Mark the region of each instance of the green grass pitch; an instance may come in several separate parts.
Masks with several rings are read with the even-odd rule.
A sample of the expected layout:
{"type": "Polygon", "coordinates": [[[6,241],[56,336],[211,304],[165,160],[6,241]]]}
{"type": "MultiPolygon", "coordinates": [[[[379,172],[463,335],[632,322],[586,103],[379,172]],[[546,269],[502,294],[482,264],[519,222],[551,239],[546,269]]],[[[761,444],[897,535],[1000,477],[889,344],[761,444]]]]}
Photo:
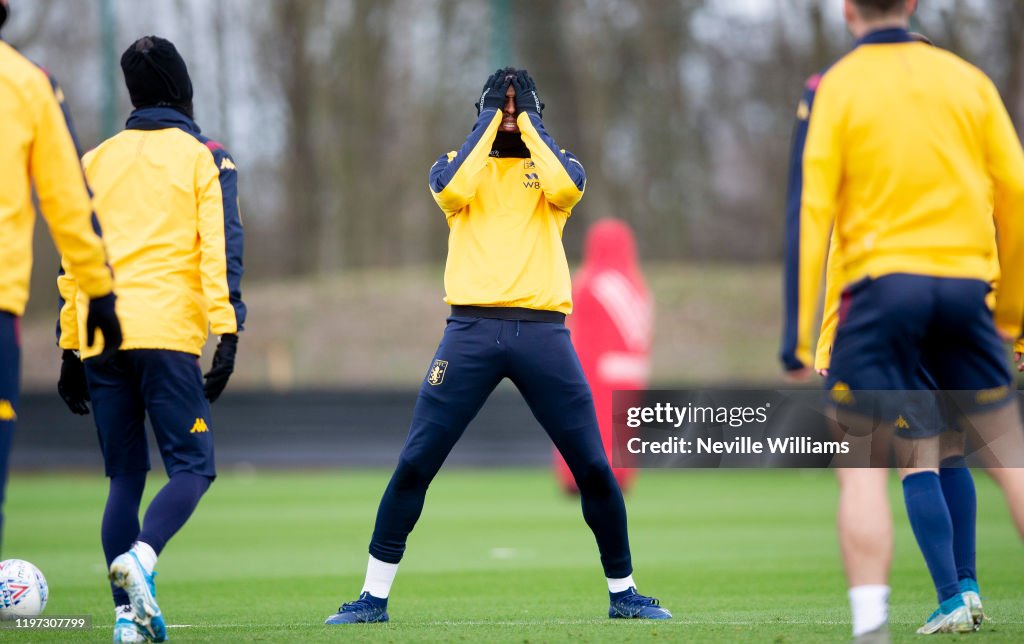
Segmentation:
{"type": "MultiPolygon", "coordinates": [[[[224,473],[214,485],[190,523],[167,548],[158,565],[158,597],[169,624],[171,642],[264,641],[502,641],[519,642],[596,641],[842,641],[849,638],[849,617],[834,528],[836,484],[831,472],[643,471],[627,500],[634,562],[641,591],[659,597],[676,618],[664,624],[607,620],[606,589],[591,534],[581,519],[577,502],[561,496],[548,473],[540,470],[445,470],[434,483],[390,598],[391,624],[328,628],[321,621],[360,589],[376,505],[390,472],[370,470],[304,473],[224,473]]],[[[98,533],[107,483],[100,475],[18,475],[10,479],[4,556],[24,558],[37,564],[48,578],[51,592],[47,615],[93,615],[94,629],[82,632],[0,632],[2,641],[109,641],[112,611],[98,533]]],[[[979,497],[979,575],[991,621],[970,638],[989,642],[1024,641],[1024,556],[1000,492],[984,474],[976,474],[979,497]]],[[[913,631],[933,609],[935,600],[924,564],[912,540],[895,479],[892,492],[897,538],[892,580],[891,628],[894,641],[918,641],[913,631]]],[[[162,480],[155,476],[147,493],[152,494],[162,480]]]]}

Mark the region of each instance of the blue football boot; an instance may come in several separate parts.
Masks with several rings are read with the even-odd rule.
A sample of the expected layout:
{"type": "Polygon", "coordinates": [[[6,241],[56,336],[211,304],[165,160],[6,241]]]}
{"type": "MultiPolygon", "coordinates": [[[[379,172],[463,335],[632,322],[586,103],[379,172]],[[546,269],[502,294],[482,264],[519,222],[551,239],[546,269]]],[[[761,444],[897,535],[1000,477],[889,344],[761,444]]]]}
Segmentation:
{"type": "Polygon", "coordinates": [[[655,598],[641,595],[636,591],[635,587],[631,587],[627,590],[617,593],[609,593],[610,599],[609,618],[640,619],[653,619],[660,620],[673,618],[671,612],[659,605],[659,600],[655,598]]]}
{"type": "Polygon", "coordinates": [[[962,593],[943,601],[932,614],[924,625],[915,632],[924,635],[938,633],[967,633],[975,630],[974,622],[969,609],[966,605],[962,593]]]}
{"type": "Polygon", "coordinates": [[[369,592],[363,592],[357,600],[343,604],[338,610],[336,614],[332,615],[325,620],[325,624],[332,625],[358,623],[372,623],[389,622],[389,617],[387,611],[387,598],[383,599],[372,596],[369,592]]]}
{"type": "Polygon", "coordinates": [[[133,615],[132,611],[129,607],[125,613],[119,613],[114,624],[113,635],[113,644],[140,643],[148,642],[149,639],[145,632],[133,619],[133,615]]]}
{"type": "Polygon", "coordinates": [[[155,573],[147,574],[135,554],[129,551],[120,555],[114,559],[110,567],[109,578],[112,583],[126,591],[132,606],[134,620],[144,631],[149,639],[154,642],[164,642],[167,638],[166,624],[156,601],[154,579],[155,573]]]}
{"type": "Polygon", "coordinates": [[[981,600],[979,587],[976,579],[967,578],[959,579],[961,594],[967,607],[971,614],[972,619],[975,626],[975,630],[979,629],[982,623],[987,617],[984,612],[981,600]]]}

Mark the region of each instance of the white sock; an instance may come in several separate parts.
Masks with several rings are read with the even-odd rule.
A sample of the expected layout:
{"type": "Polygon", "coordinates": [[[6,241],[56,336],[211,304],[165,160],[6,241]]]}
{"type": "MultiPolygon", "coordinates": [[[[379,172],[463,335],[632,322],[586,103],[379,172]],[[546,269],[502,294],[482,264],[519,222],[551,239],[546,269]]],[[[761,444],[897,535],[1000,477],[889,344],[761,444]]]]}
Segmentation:
{"type": "Polygon", "coordinates": [[[614,593],[622,592],[636,586],[631,574],[628,577],[618,579],[614,578],[606,578],[608,584],[609,592],[614,593]]]}
{"type": "Polygon", "coordinates": [[[115,607],[115,621],[120,618],[132,619],[134,613],[132,608],[130,604],[126,604],[124,605],[120,605],[115,607]]]}
{"type": "Polygon", "coordinates": [[[888,600],[890,589],[889,585],[875,584],[851,587],[848,592],[853,618],[853,636],[855,637],[877,629],[887,623],[888,605],[888,600]]]}
{"type": "Polygon", "coordinates": [[[152,574],[157,561],[157,555],[151,546],[145,542],[135,541],[130,550],[138,559],[147,574],[152,574]]]}
{"type": "Polygon", "coordinates": [[[385,599],[389,596],[390,589],[396,575],[399,564],[388,563],[381,561],[370,555],[368,561],[367,570],[362,592],[368,592],[374,597],[385,599]]]}

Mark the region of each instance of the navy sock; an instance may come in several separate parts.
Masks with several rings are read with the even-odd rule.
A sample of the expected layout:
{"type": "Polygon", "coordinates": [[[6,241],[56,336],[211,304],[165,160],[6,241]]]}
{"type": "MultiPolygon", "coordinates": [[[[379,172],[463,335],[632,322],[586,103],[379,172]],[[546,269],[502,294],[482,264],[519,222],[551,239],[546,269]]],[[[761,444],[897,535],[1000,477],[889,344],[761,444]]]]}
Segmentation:
{"type": "Polygon", "coordinates": [[[976,492],[971,472],[966,466],[963,455],[944,459],[940,473],[941,488],[951,515],[953,534],[953,549],[958,579],[968,578],[976,580],[976,492]]]}
{"type": "Polygon", "coordinates": [[[138,540],[148,544],[159,555],[167,543],[185,523],[192,514],[200,499],[212,482],[212,478],[187,472],[174,474],[151,502],[145,514],[142,531],[138,534],[138,540]]]}
{"type": "MultiPolygon", "coordinates": [[[[139,471],[110,477],[109,492],[101,524],[101,539],[108,568],[115,557],[129,550],[139,534],[140,529],[139,518],[139,508],[145,485],[147,472],[139,471]]],[[[130,603],[126,591],[111,584],[114,605],[118,606],[130,603]]]]}
{"type": "Polygon", "coordinates": [[[911,526],[932,578],[940,603],[958,594],[959,588],[956,565],[953,553],[953,526],[938,474],[931,472],[917,472],[903,479],[903,488],[906,507],[911,526]]]}

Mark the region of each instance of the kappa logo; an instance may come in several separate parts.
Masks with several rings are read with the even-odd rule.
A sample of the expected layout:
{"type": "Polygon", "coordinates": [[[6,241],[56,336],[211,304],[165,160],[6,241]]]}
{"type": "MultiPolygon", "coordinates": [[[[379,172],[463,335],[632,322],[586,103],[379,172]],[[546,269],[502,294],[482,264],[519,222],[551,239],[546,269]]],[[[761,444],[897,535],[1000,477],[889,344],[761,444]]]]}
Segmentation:
{"type": "Polygon", "coordinates": [[[896,428],[900,429],[905,430],[910,428],[910,426],[906,419],[900,414],[895,422],[896,428]]]}
{"type": "Polygon", "coordinates": [[[797,112],[797,119],[803,121],[809,120],[810,112],[810,108],[806,100],[801,100],[798,105],[797,112]]]}
{"type": "Polygon", "coordinates": [[[839,381],[832,388],[830,394],[833,401],[840,404],[850,405],[855,401],[849,387],[846,383],[839,381]]]}
{"type": "Polygon", "coordinates": [[[540,189],[540,185],[539,176],[537,173],[527,173],[524,175],[527,180],[523,182],[523,186],[526,188],[540,189]]]}
{"type": "Polygon", "coordinates": [[[219,168],[222,170],[237,170],[236,165],[228,157],[224,157],[221,162],[219,168]]]}
{"type": "Polygon", "coordinates": [[[209,429],[204,419],[198,417],[190,430],[190,433],[207,433],[209,429]]]}
{"type": "MultiPolygon", "coordinates": [[[[1008,387],[1004,386],[977,391],[975,395],[976,404],[985,405],[999,402],[1008,397],[1010,391],[1008,387]]],[[[2,420],[2,413],[0,413],[0,420],[2,420]]]]}
{"type": "Polygon", "coordinates": [[[433,363],[427,377],[427,381],[430,385],[435,386],[442,384],[448,365],[447,361],[436,359],[433,363]]]}
{"type": "Polygon", "coordinates": [[[17,419],[17,416],[12,404],[9,400],[4,399],[0,399],[0,422],[7,421],[13,421],[17,419]]]}

